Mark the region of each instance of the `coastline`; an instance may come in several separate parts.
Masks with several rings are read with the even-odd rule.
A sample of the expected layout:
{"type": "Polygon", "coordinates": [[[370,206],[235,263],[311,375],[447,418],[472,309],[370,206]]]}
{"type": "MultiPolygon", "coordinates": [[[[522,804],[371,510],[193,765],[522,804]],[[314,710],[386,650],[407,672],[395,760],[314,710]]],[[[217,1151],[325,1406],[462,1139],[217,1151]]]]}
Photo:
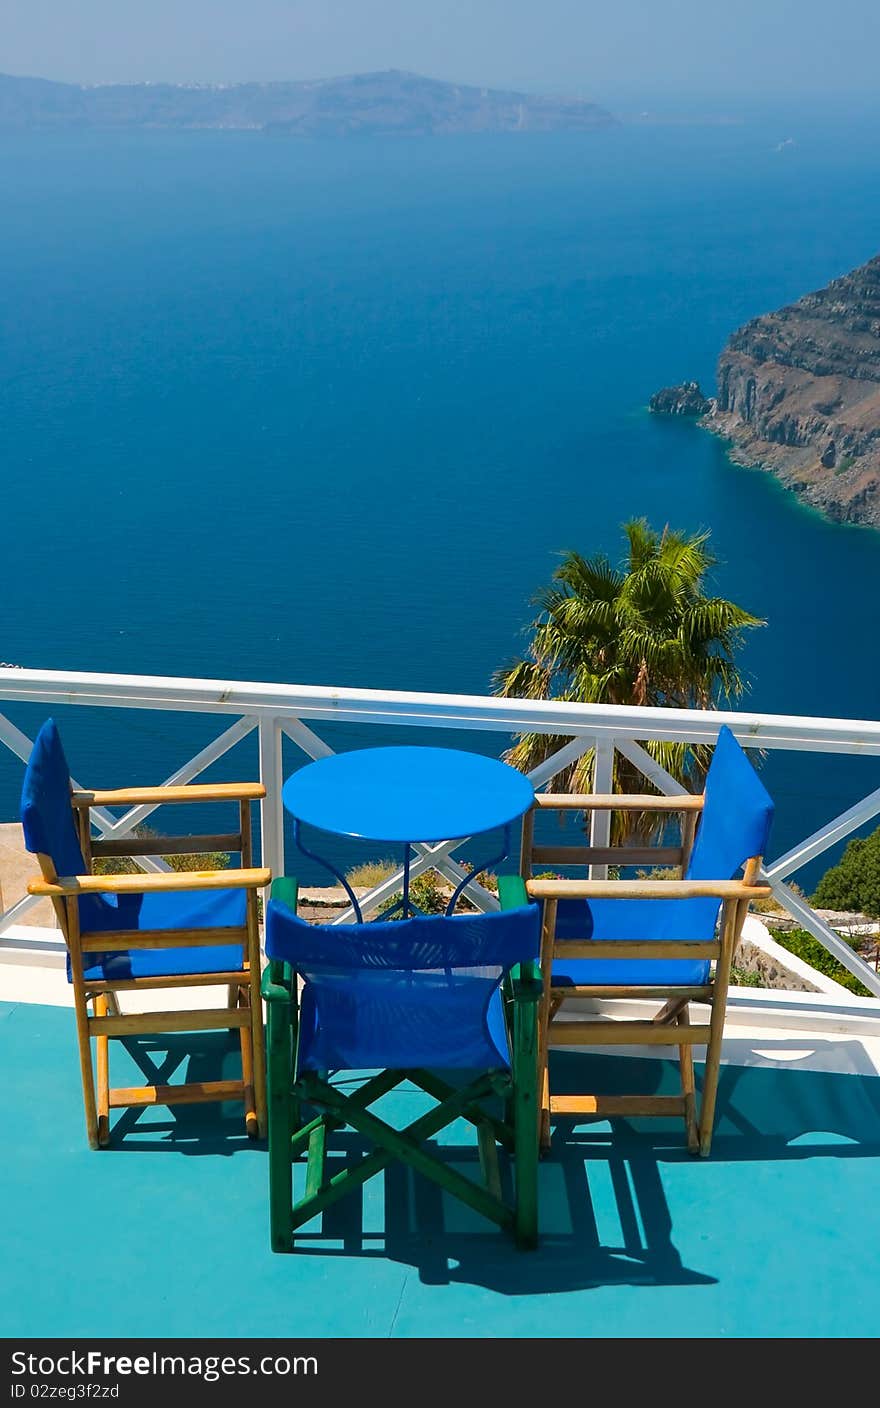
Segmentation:
{"type": "MultiPolygon", "coordinates": [[[[732,333],[721,352],[717,367],[717,398],[709,405],[702,405],[706,427],[732,443],[735,457],[769,470],[802,499],[821,510],[830,520],[880,527],[880,255],[795,301],[751,319],[732,333]]],[[[699,390],[694,384],[685,384],[680,391],[699,390]]],[[[655,399],[673,394],[667,389],[655,399]]]]}
{"type": "Polygon", "coordinates": [[[823,520],[836,526],[880,530],[880,504],[870,504],[866,511],[861,482],[865,472],[858,467],[836,474],[831,480],[816,463],[815,454],[805,447],[799,451],[783,445],[773,445],[763,441],[735,417],[713,410],[693,421],[699,428],[713,435],[723,446],[729,460],[738,467],[758,471],[770,476],[805,509],[819,515],[823,520]],[[830,492],[837,485],[838,493],[830,492]]]}

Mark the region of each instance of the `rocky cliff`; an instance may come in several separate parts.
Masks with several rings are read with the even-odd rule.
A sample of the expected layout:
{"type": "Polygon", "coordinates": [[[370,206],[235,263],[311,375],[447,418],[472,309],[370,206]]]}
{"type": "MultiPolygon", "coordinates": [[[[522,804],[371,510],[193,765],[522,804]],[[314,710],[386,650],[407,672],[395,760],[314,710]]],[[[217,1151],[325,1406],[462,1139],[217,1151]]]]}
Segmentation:
{"type": "Polygon", "coordinates": [[[835,520],[880,525],[880,255],[859,268],[778,311],[755,318],[733,334],[718,361],[718,402],[703,424],[730,440],[733,458],[772,470],[791,489],[835,520]]]}
{"type": "Polygon", "coordinates": [[[674,386],[662,388],[650,398],[649,410],[655,414],[685,417],[700,417],[711,411],[714,403],[703,395],[700,385],[695,381],[690,381],[674,386]]]}

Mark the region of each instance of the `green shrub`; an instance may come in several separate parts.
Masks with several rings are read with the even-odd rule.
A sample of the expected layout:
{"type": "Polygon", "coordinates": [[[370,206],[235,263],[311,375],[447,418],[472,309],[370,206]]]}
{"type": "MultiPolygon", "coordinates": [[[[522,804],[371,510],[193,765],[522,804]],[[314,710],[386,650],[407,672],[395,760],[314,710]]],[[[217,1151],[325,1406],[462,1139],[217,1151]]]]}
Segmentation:
{"type": "Polygon", "coordinates": [[[353,867],[346,872],[346,879],[353,888],[372,888],[380,884],[401,868],[399,862],[386,858],[375,860],[367,861],[353,867]]]}
{"type": "MultiPolygon", "coordinates": [[[[824,946],[807,931],[802,929],[771,931],[771,935],[777,943],[806,962],[818,971],[860,996],[871,996],[869,990],[837,960],[826,950],[824,946]]],[[[854,941],[846,936],[842,936],[851,947],[855,947],[854,941]]]]}
{"type": "MultiPolygon", "coordinates": [[[[440,879],[434,871],[427,871],[413,878],[410,884],[410,897],[413,907],[425,914],[441,914],[445,912],[449,897],[440,879]]],[[[380,907],[380,913],[385,913],[402,903],[402,892],[397,892],[388,898],[380,907]]],[[[398,918],[402,917],[399,913],[391,918],[398,918]]]]}
{"type": "MultiPolygon", "coordinates": [[[[479,874],[476,878],[476,883],[496,895],[498,891],[498,879],[496,875],[491,872],[486,871],[479,874]]],[[[468,861],[460,861],[461,869],[471,874],[474,870],[473,864],[468,861]]],[[[510,873],[509,868],[506,873],[510,873]]]]}
{"type": "Polygon", "coordinates": [[[880,917],[880,827],[867,836],[856,838],[848,844],[839,863],[827,871],[820,881],[813,898],[813,904],[827,909],[859,912],[872,917],[880,917]]]}
{"type": "Polygon", "coordinates": [[[449,897],[440,879],[434,871],[427,871],[416,877],[410,884],[410,894],[413,904],[424,913],[431,914],[439,914],[445,911],[449,897]]]}
{"type": "Polygon", "coordinates": [[[757,987],[763,987],[763,980],[759,972],[742,968],[732,964],[730,975],[730,980],[731,984],[736,986],[757,987]]]}

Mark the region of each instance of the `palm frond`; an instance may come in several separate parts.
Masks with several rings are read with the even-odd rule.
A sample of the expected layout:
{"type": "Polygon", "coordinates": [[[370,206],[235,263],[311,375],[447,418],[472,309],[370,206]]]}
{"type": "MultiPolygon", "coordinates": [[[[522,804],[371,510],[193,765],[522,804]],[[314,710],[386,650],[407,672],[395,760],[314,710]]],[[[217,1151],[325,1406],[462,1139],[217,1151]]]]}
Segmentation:
{"type": "MultiPolygon", "coordinates": [[[[709,532],[684,533],[665,527],[660,534],[643,517],[623,524],[627,554],[618,568],[603,553],[588,558],[573,550],[564,554],[550,584],[534,598],[539,612],[529,628],[529,646],[524,658],[512,662],[493,675],[493,691],[506,697],[567,699],[593,703],[650,705],[660,707],[711,707],[741,694],[747,686],[735,659],[745,633],[766,623],[734,602],[705,593],[704,583],[716,560],[709,548],[709,532]]],[[[708,762],[708,748],[654,741],[643,746],[672,776],[689,787],[699,788],[708,762]]],[[[547,758],[567,740],[525,733],[516,739],[507,757],[526,772],[547,758]]],[[[561,775],[555,786],[592,787],[592,751],[587,752],[561,775]]],[[[616,754],[616,785],[644,791],[644,777],[616,754]]],[[[615,823],[620,834],[650,832],[656,819],[632,818],[615,823]]]]}

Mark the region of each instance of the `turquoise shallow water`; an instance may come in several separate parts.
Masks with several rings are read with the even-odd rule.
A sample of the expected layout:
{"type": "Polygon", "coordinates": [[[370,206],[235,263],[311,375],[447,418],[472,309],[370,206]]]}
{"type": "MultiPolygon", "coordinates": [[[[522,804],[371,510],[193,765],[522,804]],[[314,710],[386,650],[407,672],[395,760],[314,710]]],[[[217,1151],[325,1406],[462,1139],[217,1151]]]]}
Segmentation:
{"type": "MultiPolygon", "coordinates": [[[[0,450],[5,518],[1,658],[39,666],[465,691],[486,689],[492,669],[515,651],[532,592],[548,577],[560,548],[617,550],[619,522],[634,513],[687,528],[710,526],[721,558],[718,587],[769,618],[745,654],[756,708],[877,717],[876,588],[880,534],[826,525],[761,474],[732,467],[719,443],[691,427],[654,421],[643,408],[656,386],[694,374],[710,385],[716,355],[730,329],[870,257],[880,245],[880,154],[867,127],[797,128],[797,147],[774,151],[784,132],[768,122],[729,128],[628,128],[591,136],[304,144],[252,134],[76,134],[0,138],[0,450]]],[[[158,778],[212,731],[198,720],[66,718],[65,730],[79,774],[158,778]]],[[[779,844],[880,782],[871,763],[773,759],[766,773],[780,805],[779,844]]],[[[21,770],[0,757],[1,810],[12,816],[21,770]]],[[[35,710],[15,714],[30,728],[35,710]]]]}

